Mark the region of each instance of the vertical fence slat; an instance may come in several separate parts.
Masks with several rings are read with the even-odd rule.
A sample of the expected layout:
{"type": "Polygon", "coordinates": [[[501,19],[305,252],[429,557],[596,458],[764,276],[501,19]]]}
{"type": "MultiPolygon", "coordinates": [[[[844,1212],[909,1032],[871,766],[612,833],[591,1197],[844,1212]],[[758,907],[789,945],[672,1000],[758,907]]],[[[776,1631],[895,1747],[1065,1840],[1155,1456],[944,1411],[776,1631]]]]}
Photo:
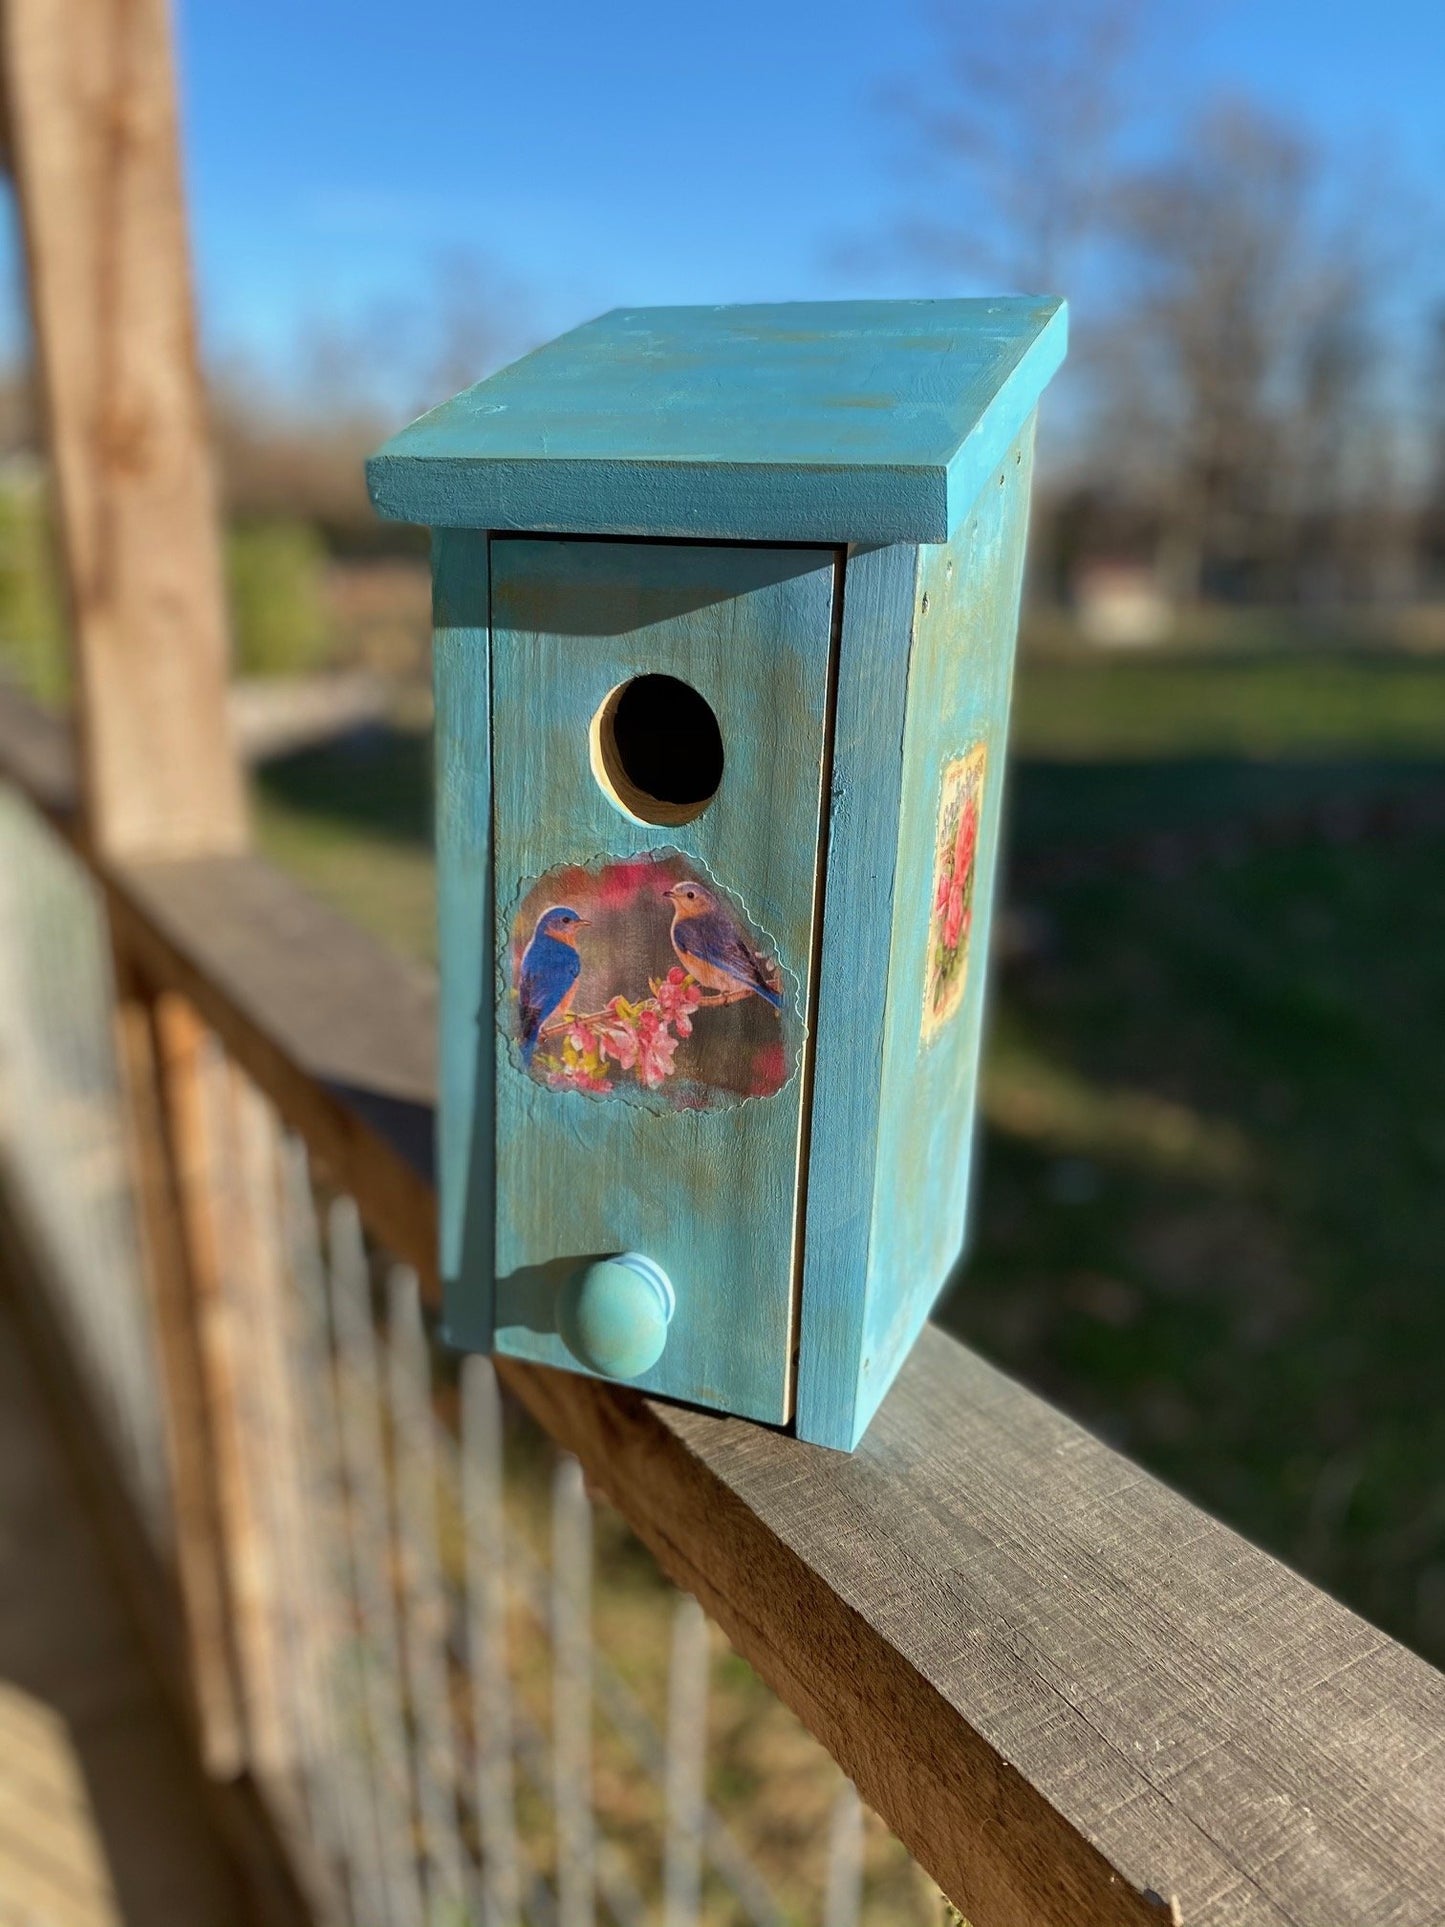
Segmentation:
{"type": "Polygon", "coordinates": [[[827,1869],[822,1927],[858,1927],[862,1901],[863,1824],[862,1805],[854,1785],[848,1781],[834,1800],[829,1823],[827,1869]]]}
{"type": "Polygon", "coordinates": [[[192,1007],[172,992],[153,997],[117,957],[117,1038],[128,1110],[128,1129],[165,1420],[179,1578],[186,1627],[188,1674],[205,1761],[212,1772],[226,1778],[244,1766],[246,1744],[238,1681],[210,1371],[214,1360],[203,1329],[214,1278],[203,1278],[214,1256],[213,1230],[208,1221],[204,1139],[196,1065],[203,1034],[192,1007]]]}
{"type": "Polygon", "coordinates": [[[333,1205],[329,1217],[331,1303],[348,1504],[346,1509],[354,1590],[361,1630],[360,1657],[370,1745],[377,1834],[381,1842],[389,1927],[423,1927],[426,1917],[425,1895],[413,1838],[413,1798],[402,1683],[403,1661],[392,1569],[384,1437],[381,1424],[380,1385],[366,1253],[355,1203],[344,1197],[333,1205]]]}
{"type": "Polygon", "coordinates": [[[341,1763],[335,1756],[318,1659],[325,1636],[326,1604],[320,1586],[326,1521],[314,1501],[318,1488],[304,1414],[317,1399],[307,1364],[305,1295],[297,1277],[287,1185],[288,1153],[278,1118],[265,1097],[234,1064],[227,1065],[238,1182],[245,1188],[245,1221],[256,1243],[258,1263],[240,1314],[249,1318],[253,1367],[250,1466],[266,1548],[267,1609],[276,1701],[271,1712],[280,1743],[275,1765],[289,1821],[307,1837],[311,1870],[324,1880],[327,1919],[340,1911],[345,1865],[343,1819],[338,1805],[341,1763]]]}
{"type": "Polygon", "coordinates": [[[552,1521],[553,1730],[559,1927],[595,1927],[595,1845],[592,1806],[592,1673],[590,1600],[592,1545],[591,1510],[577,1461],[565,1457],[559,1462],[554,1479],[552,1521]]]}
{"type": "Polygon", "coordinates": [[[353,1691],[345,1693],[341,1667],[355,1645],[353,1594],[341,1444],[341,1423],[331,1358],[325,1264],[305,1149],[293,1140],[285,1164],[286,1243],[296,1305],[295,1342],[288,1354],[293,1366],[293,1393],[303,1456],[299,1471],[308,1526],[303,1564],[305,1661],[318,1718],[309,1766],[312,1810],[325,1815],[327,1834],[343,1878],[352,1927],[369,1927],[386,1919],[385,1877],[352,1666],[348,1669],[353,1691]]]}
{"type": "Polygon", "coordinates": [[[397,1538],[402,1560],[407,1681],[416,1733],[416,1778],[423,1847],[429,1871],[428,1892],[431,1927],[458,1927],[465,1897],[464,1850],[459,1827],[460,1749],[452,1707],[448,1666],[450,1606],[444,1586],[439,1537],[438,1472],[430,1365],[416,1276],[409,1268],[396,1267],[388,1280],[389,1311],[388,1384],[395,1433],[397,1538]]]}
{"type": "Polygon", "coordinates": [[[694,1599],[682,1598],[674,1609],[669,1682],[666,1774],[666,1836],[664,1866],[664,1916],[666,1927],[696,1927],[700,1906],[705,1816],[706,1729],[708,1680],[708,1641],[705,1617],[694,1599]]]}
{"type": "Polygon", "coordinates": [[[462,1373],[462,1477],[468,1609],[467,1642],[475,1752],[475,1797],[482,1858],[485,1927],[516,1927],[521,1914],[513,1771],[513,1729],[506,1618],[507,1538],[503,1508],[501,1407],[495,1373],[488,1359],[475,1356],[466,1359],[462,1373]]]}
{"type": "MultiPolygon", "coordinates": [[[[267,1713],[275,1736],[272,1770],[281,1776],[292,1799],[306,1792],[305,1763],[316,1751],[317,1711],[305,1659],[300,1604],[307,1591],[302,1471],[305,1455],[290,1394],[292,1368],[287,1356],[296,1322],[281,1216],[281,1141],[278,1123],[262,1095],[234,1065],[227,1062],[225,1087],[236,1183],[242,1198],[241,1218],[249,1262],[231,1274],[241,1289],[232,1306],[232,1318],[246,1329],[250,1372],[247,1387],[245,1444],[263,1554],[263,1597],[271,1702],[267,1713]]],[[[313,1830],[324,1835],[324,1818],[310,1815],[313,1830]]]]}
{"type": "MultiPolygon", "coordinates": [[[[785,1914],[766,1880],[723,1818],[712,1806],[705,1806],[703,1820],[707,1861],[732,1894],[739,1908],[737,1919],[748,1927],[782,1927],[785,1914]]],[[[664,1781],[667,1772],[665,1744],[634,1691],[603,1650],[593,1647],[594,1701],[641,1771],[664,1781]]],[[[523,1544],[514,1543],[509,1552],[509,1577],[516,1592],[540,1630],[550,1633],[550,1603],[545,1575],[523,1544]]]]}
{"type": "Polygon", "coordinates": [[[199,1296],[200,1329],[208,1365],[213,1429],[241,1707],[244,1714],[249,1765],[270,1786],[283,1784],[290,1761],[290,1735],[286,1699],[277,1670],[280,1662],[275,1609],[278,1590],[274,1539],[264,1512],[265,1462],[272,1448],[264,1411],[264,1346],[279,1309],[263,1231],[252,1210],[258,1192],[239,1131],[231,1073],[215,1034],[202,1032],[191,1071],[196,1101],[195,1133],[206,1154],[203,1168],[191,1177],[207,1194],[193,1208],[204,1209],[211,1235],[210,1274],[199,1296]]]}

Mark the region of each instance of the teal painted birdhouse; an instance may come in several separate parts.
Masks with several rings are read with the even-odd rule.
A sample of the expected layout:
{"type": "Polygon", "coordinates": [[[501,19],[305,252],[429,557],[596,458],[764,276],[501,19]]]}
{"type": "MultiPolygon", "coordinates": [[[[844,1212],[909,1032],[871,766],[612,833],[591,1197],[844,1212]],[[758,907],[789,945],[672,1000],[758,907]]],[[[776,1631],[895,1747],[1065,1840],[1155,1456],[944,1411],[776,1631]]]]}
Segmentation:
{"type": "Polygon", "coordinates": [[[852,1448],[962,1252],[1008,709],[1039,394],[1065,352],[1064,305],[1024,298],[618,311],[576,330],[459,396],[398,434],[368,464],[376,508],[433,530],[442,1027],[439,1174],[448,1327],[455,1343],[615,1380],[852,1448]]]}

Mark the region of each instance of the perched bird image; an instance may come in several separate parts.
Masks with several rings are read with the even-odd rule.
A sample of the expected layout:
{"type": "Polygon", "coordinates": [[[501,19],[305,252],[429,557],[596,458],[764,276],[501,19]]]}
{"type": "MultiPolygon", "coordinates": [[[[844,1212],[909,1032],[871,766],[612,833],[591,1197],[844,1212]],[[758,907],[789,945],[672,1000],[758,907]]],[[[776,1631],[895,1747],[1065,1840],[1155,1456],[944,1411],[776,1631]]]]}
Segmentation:
{"type": "Polygon", "coordinates": [[[673,903],[671,942],[681,964],[700,986],[732,1002],[750,993],[781,1013],[783,998],[765,976],[762,962],[745,939],[731,914],[701,885],[685,880],[662,893],[673,903]]]}
{"type": "Polygon", "coordinates": [[[520,962],[518,981],[521,1049],[524,1063],[529,1067],[545,1026],[554,1018],[566,1016],[583,966],[576,945],[576,930],[590,921],[568,906],[553,906],[542,912],[520,962]]]}

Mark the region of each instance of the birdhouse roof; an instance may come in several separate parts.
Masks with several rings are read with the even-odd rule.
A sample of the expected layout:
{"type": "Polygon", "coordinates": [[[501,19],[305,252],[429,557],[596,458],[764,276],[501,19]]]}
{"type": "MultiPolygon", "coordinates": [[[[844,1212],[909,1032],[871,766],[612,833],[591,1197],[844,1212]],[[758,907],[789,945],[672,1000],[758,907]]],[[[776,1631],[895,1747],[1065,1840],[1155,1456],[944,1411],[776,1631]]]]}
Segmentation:
{"type": "Polygon", "coordinates": [[[437,527],[765,541],[946,542],[1019,431],[1065,352],[1066,308],[1060,299],[1006,298],[617,309],[554,340],[415,421],[370,458],[367,473],[373,501],[381,515],[437,527]]]}

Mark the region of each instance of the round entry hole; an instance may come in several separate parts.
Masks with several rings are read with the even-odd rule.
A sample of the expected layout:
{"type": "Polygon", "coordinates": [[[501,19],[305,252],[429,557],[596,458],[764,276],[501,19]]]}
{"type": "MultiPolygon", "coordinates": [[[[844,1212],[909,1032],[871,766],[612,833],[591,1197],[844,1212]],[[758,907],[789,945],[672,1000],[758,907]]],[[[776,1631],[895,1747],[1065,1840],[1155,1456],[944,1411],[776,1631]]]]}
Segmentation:
{"type": "Polygon", "coordinates": [[[687,683],[666,674],[644,674],[612,689],[594,717],[591,730],[592,769],[600,787],[618,807],[638,821],[661,825],[680,825],[701,815],[718,791],[724,770],[724,750],[717,718],[706,700],[687,683]]]}

